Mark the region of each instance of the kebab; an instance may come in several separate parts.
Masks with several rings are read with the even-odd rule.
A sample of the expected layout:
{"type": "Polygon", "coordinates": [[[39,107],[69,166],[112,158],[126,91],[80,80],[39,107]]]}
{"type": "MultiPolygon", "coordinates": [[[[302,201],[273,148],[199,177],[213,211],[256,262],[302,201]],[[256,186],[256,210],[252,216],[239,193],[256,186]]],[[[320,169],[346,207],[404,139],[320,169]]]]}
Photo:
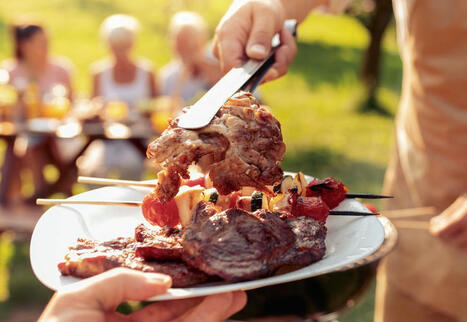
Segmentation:
{"type": "Polygon", "coordinates": [[[325,254],[326,220],[331,210],[347,196],[347,189],[343,184],[331,178],[306,182],[305,176],[300,172],[294,177],[284,175],[279,165],[285,150],[279,123],[266,108],[260,106],[250,93],[240,92],[227,101],[208,126],[198,130],[188,130],[177,127],[177,120],[172,121],[168,129],[148,147],[148,156],[163,167],[154,190],[145,197],[141,206],[144,217],[154,227],[137,226],[134,237],[112,240],[103,243],[81,239],[72,247],[59,267],[62,274],[83,277],[94,275],[113,267],[122,266],[145,271],[160,271],[173,276],[175,288],[216,280],[234,282],[268,276],[285,266],[306,266],[322,258],[325,254]],[[188,168],[193,162],[199,166],[204,175],[191,180],[188,168]]]}

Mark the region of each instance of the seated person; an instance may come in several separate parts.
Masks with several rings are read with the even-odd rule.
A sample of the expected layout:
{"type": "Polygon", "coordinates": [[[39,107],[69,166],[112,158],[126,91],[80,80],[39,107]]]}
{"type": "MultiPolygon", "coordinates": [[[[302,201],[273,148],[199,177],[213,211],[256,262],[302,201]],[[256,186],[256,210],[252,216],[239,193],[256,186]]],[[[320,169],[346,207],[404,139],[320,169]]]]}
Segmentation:
{"type": "Polygon", "coordinates": [[[205,20],[199,15],[192,12],[179,12],[173,16],[169,29],[169,34],[172,50],[175,58],[160,70],[161,94],[176,98],[181,98],[185,104],[191,103],[214,84],[218,81],[221,76],[219,65],[217,60],[212,56],[211,51],[208,47],[208,35],[205,20]]]}
{"type": "MultiPolygon", "coordinates": [[[[40,24],[28,22],[22,22],[12,25],[12,33],[14,57],[3,62],[3,66],[10,74],[10,82],[18,91],[23,99],[19,106],[23,107],[16,116],[22,118],[32,118],[41,117],[41,107],[47,98],[55,94],[55,89],[60,88],[61,96],[72,97],[71,76],[71,65],[66,59],[51,57],[49,53],[49,37],[44,28],[40,24]]],[[[36,194],[45,186],[45,180],[43,174],[43,168],[48,161],[47,154],[44,149],[45,142],[42,137],[31,134],[27,136],[28,141],[26,155],[22,160],[21,166],[26,166],[32,170],[36,194]]],[[[15,173],[11,186],[20,188],[19,173],[15,173]]],[[[13,199],[20,195],[18,191],[12,191],[13,199]]]]}
{"type": "Polygon", "coordinates": [[[37,87],[39,100],[43,99],[45,95],[51,91],[55,85],[59,84],[65,87],[67,95],[70,99],[72,95],[71,78],[71,64],[64,58],[52,58],[49,54],[49,38],[44,28],[38,24],[24,22],[13,25],[12,29],[12,33],[14,44],[14,58],[4,61],[3,65],[10,75],[10,83],[20,91],[24,91],[32,84],[37,87]]]}
{"type": "Polygon", "coordinates": [[[111,57],[98,62],[93,65],[93,97],[101,97],[105,102],[116,101],[120,101],[126,103],[130,109],[130,116],[135,115],[134,107],[136,103],[156,97],[158,93],[157,87],[151,65],[149,62],[143,59],[133,59],[132,53],[139,24],[135,18],[127,15],[117,14],[105,19],[101,26],[101,34],[109,49],[111,57]]]}

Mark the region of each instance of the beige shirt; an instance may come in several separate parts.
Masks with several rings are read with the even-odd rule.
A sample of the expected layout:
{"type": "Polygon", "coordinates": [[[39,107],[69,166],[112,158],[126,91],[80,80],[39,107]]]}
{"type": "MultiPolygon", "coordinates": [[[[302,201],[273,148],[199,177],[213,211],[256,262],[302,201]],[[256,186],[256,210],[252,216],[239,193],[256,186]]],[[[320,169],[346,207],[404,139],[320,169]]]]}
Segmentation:
{"type": "MultiPolygon", "coordinates": [[[[439,213],[446,208],[459,196],[467,191],[467,0],[440,1],[436,0],[394,0],[394,10],[398,27],[398,37],[404,70],[401,102],[395,126],[395,148],[385,179],[385,192],[396,197],[386,205],[390,209],[396,209],[427,206],[435,206],[439,213]]],[[[388,281],[419,301],[447,314],[461,318],[467,318],[467,254],[446,245],[425,230],[399,229],[400,239],[395,251],[386,258],[388,281]]]]}

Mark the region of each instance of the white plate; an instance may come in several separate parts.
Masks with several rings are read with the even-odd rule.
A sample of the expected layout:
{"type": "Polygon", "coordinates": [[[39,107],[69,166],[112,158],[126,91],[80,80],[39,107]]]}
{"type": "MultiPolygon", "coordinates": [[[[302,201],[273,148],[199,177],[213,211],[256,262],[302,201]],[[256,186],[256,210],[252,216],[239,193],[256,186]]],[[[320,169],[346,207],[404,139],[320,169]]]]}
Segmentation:
{"type": "MultiPolygon", "coordinates": [[[[128,207],[81,205],[55,206],[46,211],[38,222],[34,230],[31,241],[30,254],[31,265],[36,276],[45,286],[55,290],[80,280],[76,278],[62,276],[57,268],[57,264],[64,259],[68,246],[73,245],[78,237],[93,239],[103,241],[123,236],[134,236],[134,227],[145,221],[139,208],[128,207]]],[[[302,269],[281,275],[249,281],[230,284],[222,283],[204,285],[186,288],[173,288],[167,293],[150,300],[168,300],[202,296],[236,290],[246,290],[304,279],[338,270],[375,252],[384,241],[384,230],[379,220],[374,216],[358,217],[336,216],[330,216],[327,221],[328,232],[326,240],[327,250],[323,259],[302,269]]],[[[100,199],[113,200],[131,200],[140,201],[149,190],[138,188],[112,187],[105,187],[77,195],[70,198],[77,200],[96,200],[100,199]]],[[[345,199],[335,210],[343,210],[368,211],[360,202],[350,199],[345,199]]]]}

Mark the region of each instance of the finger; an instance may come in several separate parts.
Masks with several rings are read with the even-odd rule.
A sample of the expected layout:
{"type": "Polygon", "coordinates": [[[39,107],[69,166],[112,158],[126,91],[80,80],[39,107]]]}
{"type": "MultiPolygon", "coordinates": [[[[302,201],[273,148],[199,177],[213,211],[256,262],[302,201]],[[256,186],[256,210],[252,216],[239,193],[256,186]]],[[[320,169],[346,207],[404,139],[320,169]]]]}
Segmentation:
{"type": "Polygon", "coordinates": [[[245,292],[243,291],[237,291],[233,292],[233,298],[232,303],[226,315],[225,319],[226,319],[244,308],[247,302],[247,296],[245,292]]]}
{"type": "Polygon", "coordinates": [[[242,64],[243,56],[244,58],[243,46],[241,42],[235,39],[229,39],[231,40],[224,39],[219,41],[217,50],[219,58],[220,66],[221,70],[225,73],[229,71],[229,70],[233,68],[238,67],[242,64]]]}
{"type": "Polygon", "coordinates": [[[177,300],[169,301],[163,301],[146,306],[142,309],[135,312],[130,315],[133,321],[143,321],[157,318],[157,320],[162,321],[166,321],[173,320],[178,318],[194,307],[198,305],[203,301],[204,297],[199,297],[197,298],[193,298],[177,300]]]}
{"type": "Polygon", "coordinates": [[[117,268],[87,279],[74,285],[82,283],[75,292],[82,293],[81,302],[86,301],[89,307],[94,307],[106,310],[112,310],[121,303],[128,300],[137,301],[141,301],[157,295],[165,293],[171,285],[171,279],[168,275],[152,273],[145,273],[133,270],[121,268],[117,268]]]}
{"type": "Polygon", "coordinates": [[[272,15],[265,12],[261,13],[258,13],[254,19],[252,28],[249,37],[246,48],[246,53],[249,58],[263,60],[271,50],[271,42],[273,37],[277,30],[276,30],[274,25],[271,25],[271,21],[275,18],[270,16],[272,15]]]}
{"type": "Polygon", "coordinates": [[[273,3],[266,4],[259,2],[251,4],[251,14],[252,24],[248,38],[246,49],[246,53],[249,58],[258,59],[264,59],[271,50],[271,42],[275,33],[280,31],[284,23],[283,8],[278,7],[273,3]]]}
{"type": "Polygon", "coordinates": [[[221,70],[224,72],[228,72],[231,68],[240,66],[245,56],[245,48],[247,40],[248,31],[245,25],[236,19],[232,18],[227,20],[221,25],[220,25],[216,31],[216,47],[214,50],[219,59],[221,70]]]}
{"type": "Polygon", "coordinates": [[[295,39],[292,34],[288,30],[284,28],[281,32],[281,46],[277,50],[275,56],[275,62],[268,73],[266,75],[264,79],[265,82],[273,80],[282,76],[287,73],[287,71],[294,58],[296,57],[297,52],[297,48],[296,44],[295,39]]]}
{"type": "MultiPolygon", "coordinates": [[[[213,322],[222,321],[226,319],[230,316],[232,311],[231,308],[234,303],[234,294],[231,292],[225,293],[212,295],[205,297],[203,301],[197,306],[179,318],[181,321],[206,322],[213,322]]],[[[237,301],[235,298],[235,302],[237,301]]]]}
{"type": "Polygon", "coordinates": [[[462,226],[459,220],[458,220],[442,215],[434,217],[430,220],[430,232],[434,235],[444,240],[451,239],[460,234],[462,230],[462,226]]]}

